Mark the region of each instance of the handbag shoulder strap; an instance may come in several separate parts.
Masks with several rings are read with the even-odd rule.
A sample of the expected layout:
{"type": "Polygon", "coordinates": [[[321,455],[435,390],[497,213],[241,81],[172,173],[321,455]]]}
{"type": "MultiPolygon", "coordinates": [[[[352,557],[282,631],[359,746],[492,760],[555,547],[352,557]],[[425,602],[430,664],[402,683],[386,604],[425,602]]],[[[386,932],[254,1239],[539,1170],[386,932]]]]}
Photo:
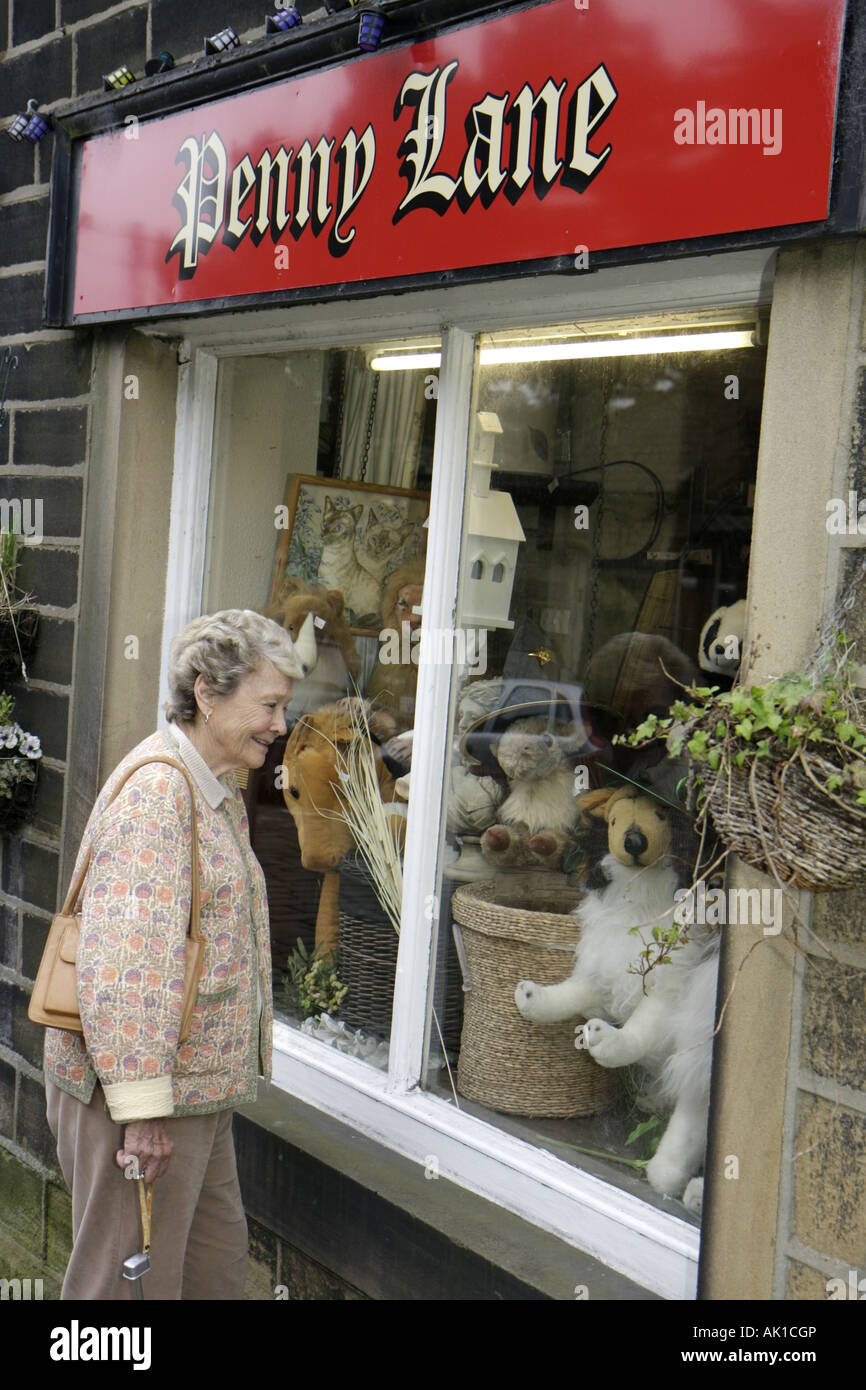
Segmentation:
{"type": "MultiPolygon", "coordinates": [[[[193,941],[201,939],[200,918],[200,873],[196,800],[192,781],[188,771],[181,762],[168,756],[153,755],[138,760],[127,769],[114,788],[103,809],[107,809],[119,794],[129,778],[141,768],[151,763],[164,763],[179,769],[186,780],[190,794],[192,814],[192,872],[189,927],[188,934],[193,941]]],[[[73,916],[81,896],[92,856],[92,841],[80,866],[71,883],[60,915],[73,916]]]]}

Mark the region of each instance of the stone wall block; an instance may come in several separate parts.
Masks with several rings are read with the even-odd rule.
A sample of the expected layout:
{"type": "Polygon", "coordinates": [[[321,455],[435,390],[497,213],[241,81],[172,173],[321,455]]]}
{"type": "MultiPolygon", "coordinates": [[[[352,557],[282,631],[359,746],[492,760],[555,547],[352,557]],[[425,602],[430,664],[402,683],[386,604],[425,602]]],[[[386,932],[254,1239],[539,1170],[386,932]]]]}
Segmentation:
{"type": "Polygon", "coordinates": [[[801,1242],[818,1252],[848,1262],[855,1268],[862,1262],[866,1241],[866,1116],[816,1096],[801,1093],[794,1153],[794,1233],[801,1242]]]}
{"type": "Polygon", "coordinates": [[[71,467],[84,463],[86,450],[87,406],[77,407],[55,407],[16,413],[12,463],[21,469],[36,466],[71,467]]]}

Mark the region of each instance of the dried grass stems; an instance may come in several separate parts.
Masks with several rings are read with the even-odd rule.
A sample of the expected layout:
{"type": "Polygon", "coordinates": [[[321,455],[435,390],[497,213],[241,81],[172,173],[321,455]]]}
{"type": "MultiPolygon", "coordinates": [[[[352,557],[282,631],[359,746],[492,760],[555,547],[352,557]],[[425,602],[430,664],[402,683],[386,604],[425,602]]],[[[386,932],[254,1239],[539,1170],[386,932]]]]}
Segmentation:
{"type": "MultiPolygon", "coordinates": [[[[375,751],[365,701],[358,697],[347,699],[344,703],[350,718],[353,737],[347,751],[330,741],[336,756],[337,781],[332,784],[342,809],[336,813],[320,809],[320,814],[329,818],[342,820],[349,829],[371,877],[376,895],[395,932],[400,933],[403,881],[401,846],[402,816],[387,813],[381,796],[375,751]]],[[[431,1011],[449,1078],[455,1105],[460,1107],[440,1024],[434,1007],[431,1011]]]]}
{"type": "Polygon", "coordinates": [[[9,530],[0,536],[0,617],[9,619],[18,653],[23,681],[29,680],[19,635],[16,614],[32,607],[35,600],[35,594],[20,592],[15,585],[15,577],[17,572],[19,543],[10,520],[9,530]]]}
{"type": "Polygon", "coordinates": [[[382,800],[374,747],[365,702],[354,699],[346,702],[351,723],[352,739],[347,749],[335,746],[338,782],[332,784],[340,802],[341,812],[326,813],[340,819],[347,825],[373,881],[374,888],[384,911],[395,930],[399,935],[403,885],[403,870],[400,845],[402,817],[388,813],[382,800]]]}

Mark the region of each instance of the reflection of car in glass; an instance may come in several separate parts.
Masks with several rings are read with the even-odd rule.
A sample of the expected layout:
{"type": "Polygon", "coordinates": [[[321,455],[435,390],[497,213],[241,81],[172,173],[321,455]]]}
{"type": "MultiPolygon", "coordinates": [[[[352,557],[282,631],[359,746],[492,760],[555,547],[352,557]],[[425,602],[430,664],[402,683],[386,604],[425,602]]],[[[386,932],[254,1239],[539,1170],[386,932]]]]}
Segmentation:
{"type": "Polygon", "coordinates": [[[566,682],[504,677],[501,681],[501,689],[497,705],[479,715],[464,729],[460,738],[460,751],[468,763],[477,765],[472,769],[480,774],[499,771],[494,749],[501,736],[516,720],[532,717],[542,717],[548,722],[538,737],[555,738],[568,755],[585,759],[608,753],[611,746],[594,724],[591,711],[585,702],[581,685],[566,682]]]}

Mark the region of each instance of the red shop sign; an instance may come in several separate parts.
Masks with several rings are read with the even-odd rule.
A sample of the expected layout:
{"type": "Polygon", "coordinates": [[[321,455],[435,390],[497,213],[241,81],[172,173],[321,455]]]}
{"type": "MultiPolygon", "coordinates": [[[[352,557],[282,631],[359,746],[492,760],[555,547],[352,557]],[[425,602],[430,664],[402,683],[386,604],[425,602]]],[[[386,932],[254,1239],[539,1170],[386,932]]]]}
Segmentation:
{"type": "Polygon", "coordinates": [[[382,281],[444,270],[571,256],[579,269],[598,251],[822,220],[827,214],[845,0],[662,0],[555,0],[295,79],[87,140],[83,146],[74,292],[74,317],[367,281],[382,281]]]}

